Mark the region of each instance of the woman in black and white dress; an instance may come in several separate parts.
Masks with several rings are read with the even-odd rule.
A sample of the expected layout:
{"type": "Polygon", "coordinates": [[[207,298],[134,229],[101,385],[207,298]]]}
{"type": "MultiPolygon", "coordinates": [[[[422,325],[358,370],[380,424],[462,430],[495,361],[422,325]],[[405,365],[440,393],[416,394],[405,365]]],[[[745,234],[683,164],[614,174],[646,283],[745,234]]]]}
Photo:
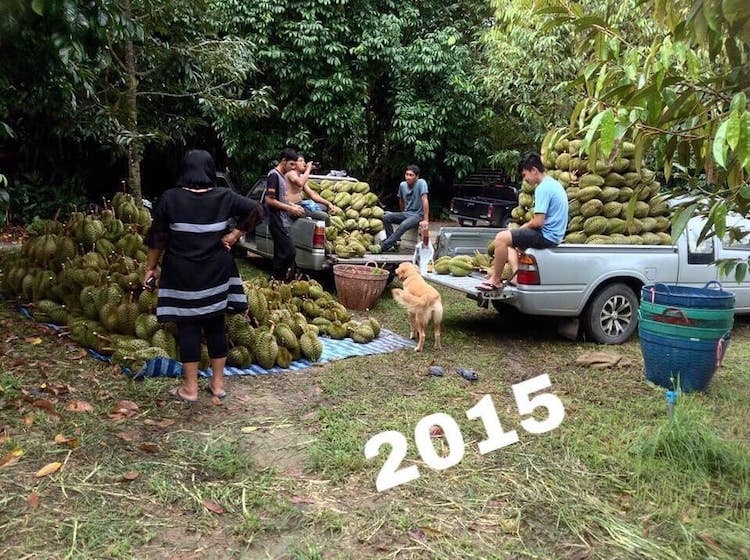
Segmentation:
{"type": "Polygon", "coordinates": [[[228,348],[224,323],[225,313],[240,313],[247,310],[247,302],[238,271],[230,250],[234,243],[262,219],[262,208],[258,203],[226,188],[215,187],[215,164],[210,154],[202,150],[191,150],[183,158],[176,187],[167,190],[160,199],[154,212],[153,222],[145,241],[149,248],[144,284],[157,275],[158,260],[163,253],[156,314],[160,322],[176,322],[177,337],[184,373],[183,384],[169,393],[175,398],[187,402],[196,402],[198,398],[198,365],[200,361],[201,333],[205,335],[213,375],[207,388],[215,397],[224,398],[223,373],[228,348]],[[237,218],[237,226],[230,231],[230,220],[237,218]]]}

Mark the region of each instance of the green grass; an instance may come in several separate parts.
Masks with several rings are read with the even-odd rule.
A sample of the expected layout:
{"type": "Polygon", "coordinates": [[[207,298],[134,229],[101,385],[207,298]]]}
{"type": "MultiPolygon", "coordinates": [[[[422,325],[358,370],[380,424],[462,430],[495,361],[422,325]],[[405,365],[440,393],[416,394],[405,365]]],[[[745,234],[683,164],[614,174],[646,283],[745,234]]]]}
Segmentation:
{"type": "MultiPolygon", "coordinates": [[[[750,320],[738,319],[724,367],[715,375],[708,392],[681,396],[670,424],[663,390],[644,382],[638,340],[613,348],[559,339],[550,320],[494,314],[453,293],[444,292],[445,319],[442,351],[433,350],[430,330],[425,353],[407,351],[338,361],[298,373],[228,380],[229,397],[223,407],[213,407],[205,397],[195,408],[163,399],[171,380],[130,381],[105,364],[78,357],[76,348],[24,320],[8,306],[0,309],[0,457],[19,447],[24,453],[18,463],[0,469],[0,557],[79,558],[163,558],[201,554],[213,558],[438,558],[730,559],[750,556],[750,456],[747,445],[750,381],[750,320]],[[561,427],[538,436],[523,431],[510,386],[541,373],[548,373],[567,413],[561,427]],[[427,467],[416,452],[413,429],[422,417],[437,412],[449,413],[461,428],[466,452],[460,463],[439,473],[427,467]],[[401,431],[409,444],[403,466],[418,465],[421,478],[385,492],[375,492],[375,479],[390,448],[383,446],[377,459],[366,461],[363,450],[368,439],[385,429],[401,431]],[[486,437],[481,421],[467,419],[464,413],[488,393],[505,430],[517,429],[520,443],[480,456],[476,444],[486,437]],[[634,359],[636,366],[601,371],[575,365],[576,356],[591,349],[616,351],[634,359]],[[140,407],[134,416],[116,421],[109,416],[116,401],[130,399],[140,407]],[[52,460],[65,463],[60,472],[38,480],[33,473],[52,460]],[[453,373],[458,366],[477,370],[481,379],[471,384],[453,373]],[[65,408],[74,399],[92,403],[93,413],[72,413],[65,408]],[[53,443],[56,434],[79,438],[77,448],[53,443]],[[448,373],[443,379],[426,376],[429,365],[442,365],[448,373]],[[35,399],[50,400],[59,417],[34,404],[35,399]],[[50,394],[50,385],[70,387],[69,394],[50,394]],[[39,506],[33,510],[27,500],[32,493],[39,494],[39,506]],[[205,502],[220,506],[223,513],[210,512],[205,502]],[[122,477],[132,470],[140,474],[130,482],[122,477]]],[[[386,328],[408,336],[405,315],[386,291],[373,313],[386,328]]],[[[243,266],[243,276],[268,273],[243,266]]],[[[442,438],[436,438],[435,448],[447,452],[442,438]]]]}

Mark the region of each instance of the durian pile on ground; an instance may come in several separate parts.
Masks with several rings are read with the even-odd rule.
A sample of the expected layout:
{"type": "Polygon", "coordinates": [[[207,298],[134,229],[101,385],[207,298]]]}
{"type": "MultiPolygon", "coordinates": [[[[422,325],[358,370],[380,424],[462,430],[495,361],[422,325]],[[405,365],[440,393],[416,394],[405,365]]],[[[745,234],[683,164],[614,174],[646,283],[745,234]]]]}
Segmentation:
{"type": "MultiPolygon", "coordinates": [[[[118,193],[112,201],[111,207],[98,214],[73,213],[67,223],[51,220],[40,222],[29,230],[30,237],[18,252],[7,253],[0,264],[0,286],[5,298],[15,298],[29,306],[36,320],[68,326],[71,338],[83,346],[112,357],[112,361],[137,372],[149,359],[161,356],[179,359],[176,337],[176,326],[172,323],[160,324],[155,315],[158,292],[143,291],[140,283],[144,275],[147,250],[143,242],[143,235],[150,225],[151,217],[146,209],[137,205],[129,194],[118,193]]],[[[235,317],[229,321],[227,330],[233,345],[228,360],[232,365],[243,366],[255,361],[265,368],[276,364],[288,368],[288,362],[303,356],[313,361],[319,359],[323,347],[317,337],[319,332],[335,338],[350,336],[357,342],[368,342],[378,335],[380,328],[374,318],[358,324],[352,321],[349,312],[315,282],[299,281],[288,285],[246,284],[252,315],[235,317]]],[[[208,366],[207,350],[203,347],[202,369],[208,366]]]]}
{"type": "Polygon", "coordinates": [[[344,180],[334,181],[325,179],[319,183],[310,179],[308,185],[324,199],[331,202],[339,208],[339,212],[330,217],[330,225],[326,227],[326,252],[333,253],[342,258],[361,257],[366,253],[381,253],[380,245],[375,242],[375,235],[384,230],[383,218],[384,210],[380,207],[377,195],[371,192],[368,183],[344,180]]]}
{"type": "MultiPolygon", "coordinates": [[[[543,143],[541,153],[542,161],[551,176],[555,178],[565,187],[569,202],[569,221],[564,243],[606,244],[671,245],[669,210],[665,195],[660,195],[660,183],[654,180],[655,173],[636,162],[635,146],[629,142],[622,142],[615,148],[610,159],[597,158],[595,163],[581,153],[582,140],[577,138],[570,139],[550,131],[543,143]]],[[[524,182],[519,197],[519,205],[511,212],[516,227],[533,219],[534,197],[534,188],[524,182]]]]}
{"type": "MultiPolygon", "coordinates": [[[[327,336],[334,339],[350,337],[357,343],[368,343],[380,334],[380,325],[375,318],[367,318],[360,322],[353,320],[348,310],[314,280],[298,280],[284,283],[257,278],[243,282],[249,308],[247,315],[233,315],[227,317],[227,329],[230,347],[227,359],[228,365],[244,368],[255,362],[266,369],[276,366],[287,369],[292,361],[305,358],[313,362],[320,360],[323,348],[318,336],[327,336]]],[[[209,359],[204,349],[204,360],[209,359]]]]}

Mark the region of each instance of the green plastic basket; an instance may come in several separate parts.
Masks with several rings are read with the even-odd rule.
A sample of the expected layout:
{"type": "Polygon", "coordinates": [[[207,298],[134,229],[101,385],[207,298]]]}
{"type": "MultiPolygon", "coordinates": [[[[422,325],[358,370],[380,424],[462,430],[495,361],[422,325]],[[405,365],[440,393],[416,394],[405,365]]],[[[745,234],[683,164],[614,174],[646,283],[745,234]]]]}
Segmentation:
{"type": "Polygon", "coordinates": [[[732,330],[727,328],[705,328],[689,326],[682,324],[675,324],[667,322],[654,321],[644,317],[644,313],[639,308],[639,324],[642,330],[665,336],[687,339],[717,340],[728,334],[732,330]]]}
{"type": "Polygon", "coordinates": [[[643,319],[659,322],[702,328],[711,328],[732,330],[734,321],[734,311],[722,309],[698,309],[663,305],[642,301],[639,306],[643,319]]]}

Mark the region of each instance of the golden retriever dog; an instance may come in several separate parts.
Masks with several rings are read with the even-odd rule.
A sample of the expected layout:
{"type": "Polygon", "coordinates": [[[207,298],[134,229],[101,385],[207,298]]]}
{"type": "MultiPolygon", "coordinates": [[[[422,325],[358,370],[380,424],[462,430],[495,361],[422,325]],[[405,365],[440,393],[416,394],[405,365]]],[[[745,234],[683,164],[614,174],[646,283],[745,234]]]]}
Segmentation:
{"type": "Polygon", "coordinates": [[[426,337],[426,327],[432,321],[434,332],[435,348],[440,349],[441,325],[443,310],[441,296],[435,288],[426,283],[420,274],[418,266],[408,262],[401,262],[395,271],[396,276],[402,281],[403,289],[393,289],[392,293],[394,298],[399,304],[407,309],[410,328],[410,338],[414,339],[418,333],[418,343],[414,351],[420,352],[423,350],[426,337]]]}

